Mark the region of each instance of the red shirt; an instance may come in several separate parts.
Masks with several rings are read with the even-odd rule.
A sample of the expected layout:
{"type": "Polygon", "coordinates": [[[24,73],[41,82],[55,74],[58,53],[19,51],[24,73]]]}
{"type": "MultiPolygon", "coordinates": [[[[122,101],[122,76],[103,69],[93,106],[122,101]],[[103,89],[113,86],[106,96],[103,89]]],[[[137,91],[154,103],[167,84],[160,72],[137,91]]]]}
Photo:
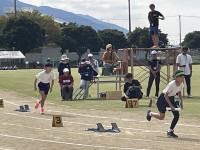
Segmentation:
{"type": "Polygon", "coordinates": [[[74,81],[72,76],[70,75],[69,74],[66,78],[64,75],[61,75],[59,79],[59,83],[62,85],[69,85],[73,83],[74,81]]]}

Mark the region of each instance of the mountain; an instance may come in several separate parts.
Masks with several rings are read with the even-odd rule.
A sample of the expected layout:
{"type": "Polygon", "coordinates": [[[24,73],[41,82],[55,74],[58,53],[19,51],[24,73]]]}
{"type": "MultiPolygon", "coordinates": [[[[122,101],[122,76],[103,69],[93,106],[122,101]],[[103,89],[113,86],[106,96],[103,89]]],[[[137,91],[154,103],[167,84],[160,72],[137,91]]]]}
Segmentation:
{"type": "MultiPolygon", "coordinates": [[[[62,23],[64,22],[68,23],[69,22],[74,22],[78,24],[79,25],[85,25],[93,27],[95,30],[112,29],[116,29],[125,33],[125,34],[129,31],[126,29],[121,27],[114,24],[108,23],[102,21],[92,17],[88,15],[78,14],[77,14],[59,9],[46,6],[41,6],[39,7],[21,2],[17,0],[17,10],[22,10],[22,8],[31,8],[37,10],[38,10],[44,15],[51,15],[54,17],[55,21],[62,23]]],[[[0,15],[5,15],[5,13],[3,11],[5,7],[12,7],[13,9],[14,4],[14,0],[0,0],[0,15]]]]}

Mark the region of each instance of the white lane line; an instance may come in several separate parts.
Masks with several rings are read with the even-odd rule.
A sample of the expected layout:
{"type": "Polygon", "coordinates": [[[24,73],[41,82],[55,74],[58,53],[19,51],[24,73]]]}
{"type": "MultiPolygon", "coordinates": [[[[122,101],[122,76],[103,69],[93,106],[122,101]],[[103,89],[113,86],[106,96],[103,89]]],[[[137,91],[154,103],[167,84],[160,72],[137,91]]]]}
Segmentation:
{"type": "Polygon", "coordinates": [[[70,145],[84,147],[100,148],[110,149],[114,149],[129,150],[146,150],[144,149],[128,148],[122,147],[113,147],[111,146],[97,145],[81,144],[79,143],[63,142],[61,141],[47,140],[34,138],[26,137],[12,135],[4,134],[0,134],[0,136],[5,137],[19,139],[27,140],[32,141],[43,142],[52,143],[61,144],[70,145]]]}
{"type": "MultiPolygon", "coordinates": [[[[68,114],[76,116],[88,117],[92,118],[107,119],[112,119],[117,120],[124,121],[139,122],[146,123],[149,121],[141,121],[129,119],[121,118],[122,119],[118,118],[109,117],[101,116],[95,116],[84,114],[72,113],[60,111],[52,110],[48,110],[46,111],[60,113],[64,114],[68,114]]],[[[200,125],[186,124],[177,124],[177,126],[191,127],[200,128],[200,125]]],[[[13,105],[20,106],[12,102],[10,102],[6,100],[4,101],[13,105]]],[[[169,123],[165,123],[163,124],[170,125],[170,123],[169,123]]],[[[152,123],[156,123],[156,124],[159,122],[150,122],[152,123]]]]}
{"type": "MultiPolygon", "coordinates": [[[[125,138],[113,136],[103,135],[92,134],[80,133],[68,131],[57,130],[47,129],[35,127],[26,126],[14,124],[4,123],[0,123],[4,125],[15,126],[19,127],[32,129],[39,130],[51,131],[55,132],[59,133],[57,132],[65,133],[69,133],[81,135],[85,135],[89,136],[87,135],[94,136],[99,136],[101,137],[114,138],[112,137],[126,140],[131,140],[129,139],[133,140],[145,142],[155,142],[154,140],[147,140],[141,139],[129,138],[125,138]]],[[[174,141],[171,142],[167,141],[160,141],[156,140],[156,142],[162,143],[174,143],[174,141]]],[[[182,144],[187,144],[188,146],[188,143],[179,143],[182,144]]],[[[196,144],[194,145],[198,145],[200,144],[196,144]]],[[[177,144],[179,144],[178,142],[177,144]]]]}
{"type": "MultiPolygon", "coordinates": [[[[136,131],[147,133],[158,133],[165,134],[167,133],[162,131],[156,130],[152,130],[142,129],[134,128],[124,127],[120,127],[120,129],[122,129],[136,131]]],[[[28,118],[43,120],[52,121],[52,119],[43,118],[39,117],[34,117],[26,115],[25,117],[25,115],[21,115],[13,113],[5,113],[3,114],[18,116],[28,118]]],[[[89,126],[94,126],[94,124],[82,123],[78,122],[64,121],[62,122],[67,123],[79,125],[83,125],[88,127],[89,126]]],[[[177,131],[177,134],[188,136],[200,136],[199,134],[192,134],[178,133],[177,131]]],[[[105,126],[103,127],[110,128],[110,126],[109,126],[105,126]]]]}

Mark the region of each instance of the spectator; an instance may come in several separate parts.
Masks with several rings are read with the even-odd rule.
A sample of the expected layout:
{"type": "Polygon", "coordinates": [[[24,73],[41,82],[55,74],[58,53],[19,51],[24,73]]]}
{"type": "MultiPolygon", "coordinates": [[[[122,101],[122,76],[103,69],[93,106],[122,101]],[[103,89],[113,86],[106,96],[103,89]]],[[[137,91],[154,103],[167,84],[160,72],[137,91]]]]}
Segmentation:
{"type": "Polygon", "coordinates": [[[89,90],[89,86],[92,81],[93,77],[93,67],[92,69],[91,65],[89,65],[86,59],[82,59],[80,65],[78,72],[80,73],[81,77],[81,83],[79,88],[81,89],[85,89],[83,97],[83,99],[87,99],[89,90]]]}
{"type": "Polygon", "coordinates": [[[51,63],[51,61],[49,57],[46,62],[49,63],[51,63]]]}
{"type": "Polygon", "coordinates": [[[26,69],[29,69],[29,61],[25,61],[25,65],[26,69]]]}
{"type": "Polygon", "coordinates": [[[93,54],[88,54],[89,64],[92,66],[93,70],[93,76],[97,76],[99,71],[99,68],[98,61],[93,58],[93,54]]]}
{"type": "Polygon", "coordinates": [[[126,82],[124,86],[124,95],[121,99],[122,101],[126,101],[128,99],[136,98],[141,99],[143,95],[143,94],[140,89],[142,89],[142,87],[138,80],[133,79],[133,75],[130,73],[128,73],[125,78],[126,80],[126,82]]]}
{"type": "Polygon", "coordinates": [[[68,64],[69,59],[66,54],[63,54],[61,57],[61,62],[60,62],[58,67],[59,77],[64,74],[63,71],[63,69],[68,68],[69,69],[69,73],[71,76],[71,69],[69,63],[68,64]]]}
{"type": "Polygon", "coordinates": [[[40,67],[40,62],[38,60],[36,63],[36,69],[39,69],[40,67]]]}
{"type": "Polygon", "coordinates": [[[72,100],[73,88],[74,81],[72,76],[70,75],[69,74],[69,70],[70,69],[67,68],[63,69],[63,71],[64,75],[61,75],[59,78],[59,82],[61,87],[61,91],[62,101],[72,100]]]}
{"type": "Polygon", "coordinates": [[[159,19],[163,20],[165,19],[163,15],[158,11],[155,10],[155,6],[154,4],[150,4],[149,8],[151,9],[151,10],[148,15],[148,18],[150,25],[149,31],[151,36],[152,36],[152,39],[154,46],[150,47],[153,48],[159,48],[159,42],[158,33],[159,19]]]}
{"type": "Polygon", "coordinates": [[[183,47],[182,49],[182,53],[178,55],[176,61],[178,68],[178,70],[183,71],[185,75],[185,79],[187,87],[187,92],[188,96],[186,97],[191,98],[192,98],[191,93],[191,85],[192,69],[192,58],[188,53],[187,55],[188,49],[188,47],[183,47]]]}
{"type": "Polygon", "coordinates": [[[153,59],[148,62],[148,65],[150,72],[148,84],[146,96],[146,99],[150,98],[149,97],[150,91],[154,80],[155,78],[155,82],[156,88],[155,97],[158,98],[159,91],[160,77],[161,61],[157,59],[157,53],[155,50],[151,52],[152,58],[153,59]]]}
{"type": "Polygon", "coordinates": [[[111,44],[107,44],[106,47],[106,53],[105,51],[102,57],[102,58],[104,65],[103,75],[110,75],[108,74],[113,73],[114,64],[116,63],[116,57],[115,55],[113,46],[111,44]]]}

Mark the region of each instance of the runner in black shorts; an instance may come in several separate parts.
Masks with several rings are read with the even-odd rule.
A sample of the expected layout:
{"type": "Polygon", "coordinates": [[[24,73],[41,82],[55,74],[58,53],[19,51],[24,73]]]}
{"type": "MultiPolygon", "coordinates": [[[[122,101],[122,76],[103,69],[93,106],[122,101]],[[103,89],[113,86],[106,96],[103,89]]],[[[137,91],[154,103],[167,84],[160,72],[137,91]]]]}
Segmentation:
{"type": "Polygon", "coordinates": [[[176,102],[174,100],[174,96],[178,93],[180,100],[180,105],[181,109],[183,108],[183,104],[181,92],[184,86],[183,82],[184,78],[184,72],[180,71],[177,71],[174,76],[175,76],[175,80],[171,81],[166,87],[163,91],[161,95],[159,97],[157,103],[157,107],[159,111],[159,113],[154,113],[149,110],[147,110],[147,120],[150,121],[151,119],[151,117],[153,117],[157,119],[162,120],[165,118],[166,107],[170,107],[174,116],[173,120],[172,120],[170,128],[167,132],[167,136],[169,137],[173,137],[177,138],[178,136],[174,134],[174,128],[176,125],[179,119],[179,112],[174,109],[177,108],[176,102]]]}

